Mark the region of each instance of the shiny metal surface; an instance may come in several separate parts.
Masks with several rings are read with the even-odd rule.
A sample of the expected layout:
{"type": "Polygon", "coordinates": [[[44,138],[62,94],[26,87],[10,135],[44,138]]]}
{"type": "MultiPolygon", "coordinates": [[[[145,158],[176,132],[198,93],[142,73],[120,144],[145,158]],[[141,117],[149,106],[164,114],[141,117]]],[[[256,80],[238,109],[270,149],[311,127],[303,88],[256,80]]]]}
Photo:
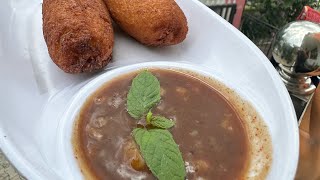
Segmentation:
{"type": "Polygon", "coordinates": [[[296,76],[292,74],[291,74],[287,71],[284,69],[286,68],[281,65],[279,65],[278,71],[282,79],[290,93],[297,95],[307,96],[312,94],[314,91],[316,87],[312,82],[309,76],[296,76]]]}
{"type": "Polygon", "coordinates": [[[310,95],[315,91],[315,85],[311,82],[310,77],[320,75],[320,33],[320,25],[311,22],[305,21],[295,21],[284,26],[278,33],[275,39],[273,47],[273,56],[276,62],[279,63],[279,68],[278,70],[289,92],[295,95],[302,96],[308,96],[302,99],[308,100],[310,95]]]}

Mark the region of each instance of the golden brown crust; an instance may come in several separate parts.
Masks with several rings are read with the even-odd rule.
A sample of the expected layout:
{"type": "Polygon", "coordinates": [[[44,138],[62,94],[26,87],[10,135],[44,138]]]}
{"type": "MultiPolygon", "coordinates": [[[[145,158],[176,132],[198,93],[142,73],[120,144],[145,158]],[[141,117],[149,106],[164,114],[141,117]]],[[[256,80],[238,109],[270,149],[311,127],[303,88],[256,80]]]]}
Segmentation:
{"type": "Polygon", "coordinates": [[[114,37],[111,20],[106,7],[102,0],[43,0],[43,32],[49,53],[54,63],[64,71],[68,73],[74,73],[89,72],[101,69],[107,65],[111,59],[114,37]]]}
{"type": "Polygon", "coordinates": [[[177,44],[183,41],[186,37],[188,31],[187,22],[186,18],[183,12],[174,0],[104,0],[113,19],[121,28],[131,36],[140,42],[147,45],[154,46],[159,46],[172,45],[177,44]]]}

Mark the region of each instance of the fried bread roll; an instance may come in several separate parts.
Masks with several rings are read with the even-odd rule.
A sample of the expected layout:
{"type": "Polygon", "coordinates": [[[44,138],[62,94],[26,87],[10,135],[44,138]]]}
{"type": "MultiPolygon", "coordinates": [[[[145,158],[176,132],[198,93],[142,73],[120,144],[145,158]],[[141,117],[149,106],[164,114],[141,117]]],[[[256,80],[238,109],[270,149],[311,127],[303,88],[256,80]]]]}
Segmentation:
{"type": "Polygon", "coordinates": [[[113,19],[122,29],[135,39],[143,44],[153,46],[159,46],[172,45],[177,44],[183,41],[186,37],[188,31],[187,22],[186,18],[183,12],[174,0],[104,0],[113,19]]]}
{"type": "Polygon", "coordinates": [[[64,71],[68,73],[78,73],[95,71],[101,69],[107,65],[111,59],[114,37],[111,19],[104,3],[102,0],[43,0],[42,10],[43,16],[43,32],[50,56],[56,65],[64,71]]]}

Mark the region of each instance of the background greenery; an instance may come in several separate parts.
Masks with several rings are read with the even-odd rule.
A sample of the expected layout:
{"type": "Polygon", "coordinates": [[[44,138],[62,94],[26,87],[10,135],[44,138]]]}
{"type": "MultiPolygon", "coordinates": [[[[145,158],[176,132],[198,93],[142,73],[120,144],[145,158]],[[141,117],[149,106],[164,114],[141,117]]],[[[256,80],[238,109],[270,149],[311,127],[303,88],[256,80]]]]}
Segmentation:
{"type": "Polygon", "coordinates": [[[248,18],[252,20],[250,21],[244,20],[241,28],[242,32],[248,36],[252,40],[264,38],[268,38],[272,33],[274,31],[283,26],[289,22],[294,21],[299,15],[303,9],[304,6],[307,5],[317,9],[319,6],[319,0],[248,0],[245,9],[243,19],[248,18]],[[256,22],[252,22],[253,19],[256,22]]]}

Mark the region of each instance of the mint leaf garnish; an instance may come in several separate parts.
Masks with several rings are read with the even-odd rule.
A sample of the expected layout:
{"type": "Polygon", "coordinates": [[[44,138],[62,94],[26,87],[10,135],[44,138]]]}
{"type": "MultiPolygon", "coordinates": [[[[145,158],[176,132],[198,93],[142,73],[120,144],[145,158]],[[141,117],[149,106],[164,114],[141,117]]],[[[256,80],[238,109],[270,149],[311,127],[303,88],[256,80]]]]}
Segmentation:
{"type": "Polygon", "coordinates": [[[128,112],[133,118],[138,119],[139,119],[144,115],[155,105],[159,102],[161,98],[160,95],[160,84],[157,78],[151,73],[147,71],[144,71],[139,74],[133,79],[131,87],[127,96],[127,108],[128,112]]]}
{"type": "Polygon", "coordinates": [[[164,129],[168,129],[174,126],[175,125],[174,121],[171,120],[161,116],[155,116],[151,118],[150,124],[151,124],[156,127],[164,129]]]}
{"type": "Polygon", "coordinates": [[[185,168],[181,153],[171,134],[167,129],[172,127],[176,124],[173,121],[161,116],[153,116],[151,110],[160,100],[160,84],[157,78],[148,71],[143,71],[133,79],[131,87],[127,96],[127,109],[129,114],[136,119],[140,119],[144,116],[146,116],[146,121],[147,125],[151,125],[156,129],[151,129],[137,128],[133,130],[133,135],[136,142],[139,146],[140,151],[147,165],[155,177],[161,180],[184,180],[186,176],[185,168]]]}
{"type": "Polygon", "coordinates": [[[148,130],[140,128],[133,129],[133,135],[137,144],[139,145],[140,151],[147,165],[153,174],[160,180],[184,180],[186,173],[183,159],[177,144],[175,142],[171,134],[168,130],[160,129],[152,129],[148,130]]]}

